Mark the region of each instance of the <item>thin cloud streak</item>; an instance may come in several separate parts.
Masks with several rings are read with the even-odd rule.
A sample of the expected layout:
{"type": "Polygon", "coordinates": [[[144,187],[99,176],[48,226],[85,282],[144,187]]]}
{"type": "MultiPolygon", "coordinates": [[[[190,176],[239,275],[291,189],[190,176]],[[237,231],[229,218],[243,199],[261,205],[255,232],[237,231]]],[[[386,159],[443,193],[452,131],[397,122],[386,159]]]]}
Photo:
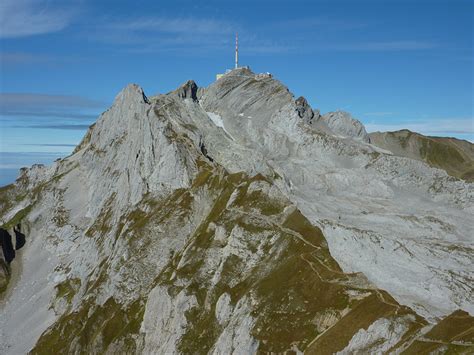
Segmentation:
{"type": "Polygon", "coordinates": [[[368,112],[363,114],[363,115],[368,116],[389,116],[394,114],[394,112],[385,112],[381,111],[383,112],[368,112]]]}
{"type": "Polygon", "coordinates": [[[337,43],[329,45],[318,46],[319,50],[340,51],[405,51],[426,50],[438,48],[438,44],[429,41],[415,40],[394,40],[392,41],[371,42],[349,43],[337,43]]]}
{"type": "Polygon", "coordinates": [[[77,96],[22,93],[0,93],[0,124],[1,128],[42,129],[67,130],[76,130],[81,131],[86,130],[98,115],[94,112],[105,107],[104,103],[86,98],[77,96]]]}
{"type": "Polygon", "coordinates": [[[34,118],[38,117],[45,118],[61,118],[72,119],[87,120],[91,120],[95,119],[98,115],[88,114],[83,114],[75,112],[45,112],[23,111],[12,111],[4,110],[0,106],[0,120],[2,120],[2,116],[13,117],[11,118],[23,117],[34,118]]]}
{"type": "Polygon", "coordinates": [[[55,4],[50,5],[50,1],[18,0],[3,0],[0,4],[0,38],[15,38],[61,31],[69,25],[77,12],[76,8],[70,6],[67,8],[52,8],[59,6],[55,4]]]}
{"type": "Polygon", "coordinates": [[[4,65],[6,64],[10,65],[21,64],[46,63],[52,62],[53,58],[49,56],[34,53],[18,52],[12,52],[8,53],[2,52],[4,53],[0,53],[0,63],[4,65]]]}
{"type": "Polygon", "coordinates": [[[147,18],[139,18],[129,21],[118,21],[105,26],[105,28],[132,31],[145,31],[166,33],[191,34],[226,34],[234,32],[234,27],[228,23],[223,21],[211,19],[186,17],[188,18],[175,18],[171,19],[162,17],[149,17],[147,18]]]}
{"type": "Polygon", "coordinates": [[[6,69],[1,66],[5,66],[32,65],[32,64],[45,66],[68,65],[76,65],[79,63],[90,62],[94,60],[94,58],[72,53],[64,55],[54,54],[47,54],[48,48],[43,48],[41,52],[29,52],[25,51],[21,52],[0,52],[0,68],[4,70],[6,69]]]}
{"type": "Polygon", "coordinates": [[[184,55],[207,55],[231,48],[233,44],[233,33],[239,30],[239,26],[233,23],[209,18],[196,17],[168,18],[157,16],[153,17],[136,17],[131,19],[109,18],[105,21],[101,21],[94,27],[88,29],[82,34],[87,38],[112,46],[117,51],[130,54],[166,54],[170,53],[184,55]]]}
{"type": "Polygon", "coordinates": [[[290,19],[276,22],[263,27],[273,30],[282,30],[286,31],[290,28],[295,31],[298,31],[315,29],[322,30],[320,29],[333,30],[352,30],[356,29],[365,28],[369,26],[369,24],[364,22],[350,21],[346,19],[342,19],[323,17],[305,17],[301,18],[290,19]]]}
{"type": "Polygon", "coordinates": [[[2,109],[11,108],[9,109],[16,108],[24,109],[26,107],[50,107],[54,106],[65,107],[88,108],[102,108],[106,104],[99,101],[78,96],[66,95],[37,94],[33,93],[0,93],[0,106],[2,109]]]}
{"type": "Polygon", "coordinates": [[[171,19],[162,17],[138,17],[131,19],[108,18],[94,28],[94,36],[87,34],[88,38],[113,45],[120,45],[119,50],[128,53],[171,53],[194,54],[214,52],[229,49],[233,44],[233,34],[238,31],[241,35],[242,45],[247,54],[283,54],[292,52],[307,53],[338,51],[406,51],[427,50],[437,48],[438,44],[430,41],[418,39],[396,39],[381,41],[373,41],[338,43],[321,43],[295,40],[295,35],[304,30],[323,27],[329,31],[340,30],[350,30],[370,26],[365,23],[350,23],[342,19],[331,19],[312,17],[277,22],[258,27],[251,31],[242,24],[207,18],[193,17],[175,18],[171,19]],[[280,28],[285,31],[278,39],[270,43],[264,39],[269,37],[268,32],[278,32],[280,28]]]}
{"type": "MultiPolygon", "coordinates": [[[[150,38],[153,38],[153,43],[161,48],[180,45],[187,46],[199,46],[203,44],[210,44],[221,41],[237,30],[239,27],[229,22],[213,19],[192,17],[180,18],[150,17],[136,17],[138,18],[128,19],[109,18],[92,29],[94,33],[93,39],[106,43],[127,45],[134,46],[150,43],[150,38]]],[[[88,39],[91,34],[87,34],[88,39]]]]}
{"type": "Polygon", "coordinates": [[[75,144],[52,144],[42,143],[39,143],[35,144],[22,144],[25,146],[32,146],[49,147],[74,147],[77,145],[75,144]]]}
{"type": "Polygon", "coordinates": [[[88,129],[91,125],[70,124],[57,124],[55,125],[35,125],[15,126],[11,126],[11,128],[24,128],[39,129],[43,129],[64,130],[84,130],[88,129]]]}
{"type": "Polygon", "coordinates": [[[427,135],[466,135],[470,141],[474,141],[474,116],[473,118],[461,119],[457,118],[449,119],[435,119],[419,121],[408,121],[404,120],[399,123],[393,123],[387,124],[372,122],[366,123],[365,126],[368,132],[387,132],[398,131],[403,129],[407,129],[411,131],[421,133],[427,135]]]}

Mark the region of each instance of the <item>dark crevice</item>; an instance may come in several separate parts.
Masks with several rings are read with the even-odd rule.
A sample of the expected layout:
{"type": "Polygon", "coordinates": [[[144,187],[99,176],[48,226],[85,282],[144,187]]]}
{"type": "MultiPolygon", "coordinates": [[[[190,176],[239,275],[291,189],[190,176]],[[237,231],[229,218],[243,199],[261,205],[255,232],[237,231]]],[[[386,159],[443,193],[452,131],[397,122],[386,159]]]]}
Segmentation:
{"type": "Polygon", "coordinates": [[[184,99],[189,98],[187,99],[191,99],[196,102],[198,101],[197,95],[198,87],[196,83],[192,80],[189,80],[179,88],[177,89],[177,93],[180,98],[184,99]]]}
{"type": "Polygon", "coordinates": [[[15,254],[15,249],[13,248],[12,237],[8,232],[7,230],[3,229],[0,228],[0,243],[2,247],[2,250],[4,258],[7,263],[8,264],[12,263],[10,262],[15,258],[16,252],[15,254]]]}
{"type": "Polygon", "coordinates": [[[199,143],[199,147],[201,152],[210,162],[214,162],[214,159],[208,155],[208,153],[204,143],[201,138],[199,143]]]}
{"type": "Polygon", "coordinates": [[[25,245],[26,241],[26,236],[21,231],[21,225],[19,224],[14,228],[15,236],[16,236],[15,249],[18,250],[22,248],[25,245]]]}

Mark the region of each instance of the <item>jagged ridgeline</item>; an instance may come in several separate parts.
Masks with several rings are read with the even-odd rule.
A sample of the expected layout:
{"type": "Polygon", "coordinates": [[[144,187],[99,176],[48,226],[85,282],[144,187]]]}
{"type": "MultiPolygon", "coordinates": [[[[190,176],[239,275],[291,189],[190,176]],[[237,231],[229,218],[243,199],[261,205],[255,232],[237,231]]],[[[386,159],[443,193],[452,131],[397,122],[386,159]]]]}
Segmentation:
{"type": "Polygon", "coordinates": [[[13,259],[3,260],[0,272],[0,353],[62,354],[76,353],[199,354],[303,353],[314,354],[353,353],[470,353],[474,352],[473,283],[473,185],[416,159],[397,156],[374,145],[362,124],[345,111],[322,115],[302,97],[296,99],[283,84],[268,75],[257,75],[246,69],[235,69],[204,89],[190,81],[170,93],[147,98],[140,87],[129,84],[117,97],[111,108],[101,115],[72,154],[48,167],[38,165],[22,170],[18,181],[0,190],[0,221],[3,225],[1,246],[24,244],[13,259]],[[24,236],[15,240],[15,230],[24,236]]]}

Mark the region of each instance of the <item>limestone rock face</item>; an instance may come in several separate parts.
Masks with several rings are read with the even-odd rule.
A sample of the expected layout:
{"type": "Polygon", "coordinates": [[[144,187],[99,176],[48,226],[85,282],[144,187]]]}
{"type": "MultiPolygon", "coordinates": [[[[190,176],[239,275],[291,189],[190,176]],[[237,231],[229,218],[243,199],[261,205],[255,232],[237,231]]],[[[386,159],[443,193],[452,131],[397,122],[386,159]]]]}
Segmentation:
{"type": "Polygon", "coordinates": [[[192,101],[197,101],[197,93],[198,89],[197,85],[193,80],[189,80],[176,90],[177,95],[181,98],[185,99],[186,98],[194,100],[192,101]]]}
{"type": "Polygon", "coordinates": [[[311,124],[312,124],[313,120],[313,119],[318,120],[320,115],[318,111],[314,112],[313,111],[305,98],[301,96],[295,101],[296,107],[297,113],[298,111],[298,116],[303,119],[306,123],[311,124]]]}
{"type": "Polygon", "coordinates": [[[131,84],[121,91],[110,109],[101,115],[72,154],[48,167],[36,166],[23,170],[16,183],[0,189],[0,222],[4,225],[20,222],[27,241],[12,262],[0,302],[0,354],[34,353],[269,353],[300,352],[328,354],[336,353],[462,351],[472,346],[473,287],[474,187],[418,160],[400,157],[370,144],[362,124],[343,112],[321,115],[302,98],[296,99],[280,81],[242,68],[231,71],[205,89],[190,81],[171,93],[147,98],[140,87],[131,84]]]}
{"type": "Polygon", "coordinates": [[[337,111],[335,112],[330,112],[321,116],[320,120],[326,124],[332,132],[338,135],[346,137],[350,137],[354,138],[359,139],[365,142],[370,142],[370,138],[363,125],[361,122],[354,118],[349,113],[342,111],[337,111]]]}

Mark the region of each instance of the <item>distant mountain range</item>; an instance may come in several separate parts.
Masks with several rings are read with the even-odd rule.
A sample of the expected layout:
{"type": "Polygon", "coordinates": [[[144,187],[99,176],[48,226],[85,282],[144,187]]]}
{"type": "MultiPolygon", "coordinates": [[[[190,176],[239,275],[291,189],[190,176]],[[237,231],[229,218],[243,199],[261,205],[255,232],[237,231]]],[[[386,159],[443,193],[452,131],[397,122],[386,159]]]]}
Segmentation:
{"type": "Polygon", "coordinates": [[[370,134],[370,139],[372,143],[397,155],[419,160],[423,161],[434,167],[445,170],[450,175],[468,181],[474,181],[474,144],[467,141],[454,138],[425,136],[408,130],[402,130],[393,132],[376,132],[370,134]]]}

